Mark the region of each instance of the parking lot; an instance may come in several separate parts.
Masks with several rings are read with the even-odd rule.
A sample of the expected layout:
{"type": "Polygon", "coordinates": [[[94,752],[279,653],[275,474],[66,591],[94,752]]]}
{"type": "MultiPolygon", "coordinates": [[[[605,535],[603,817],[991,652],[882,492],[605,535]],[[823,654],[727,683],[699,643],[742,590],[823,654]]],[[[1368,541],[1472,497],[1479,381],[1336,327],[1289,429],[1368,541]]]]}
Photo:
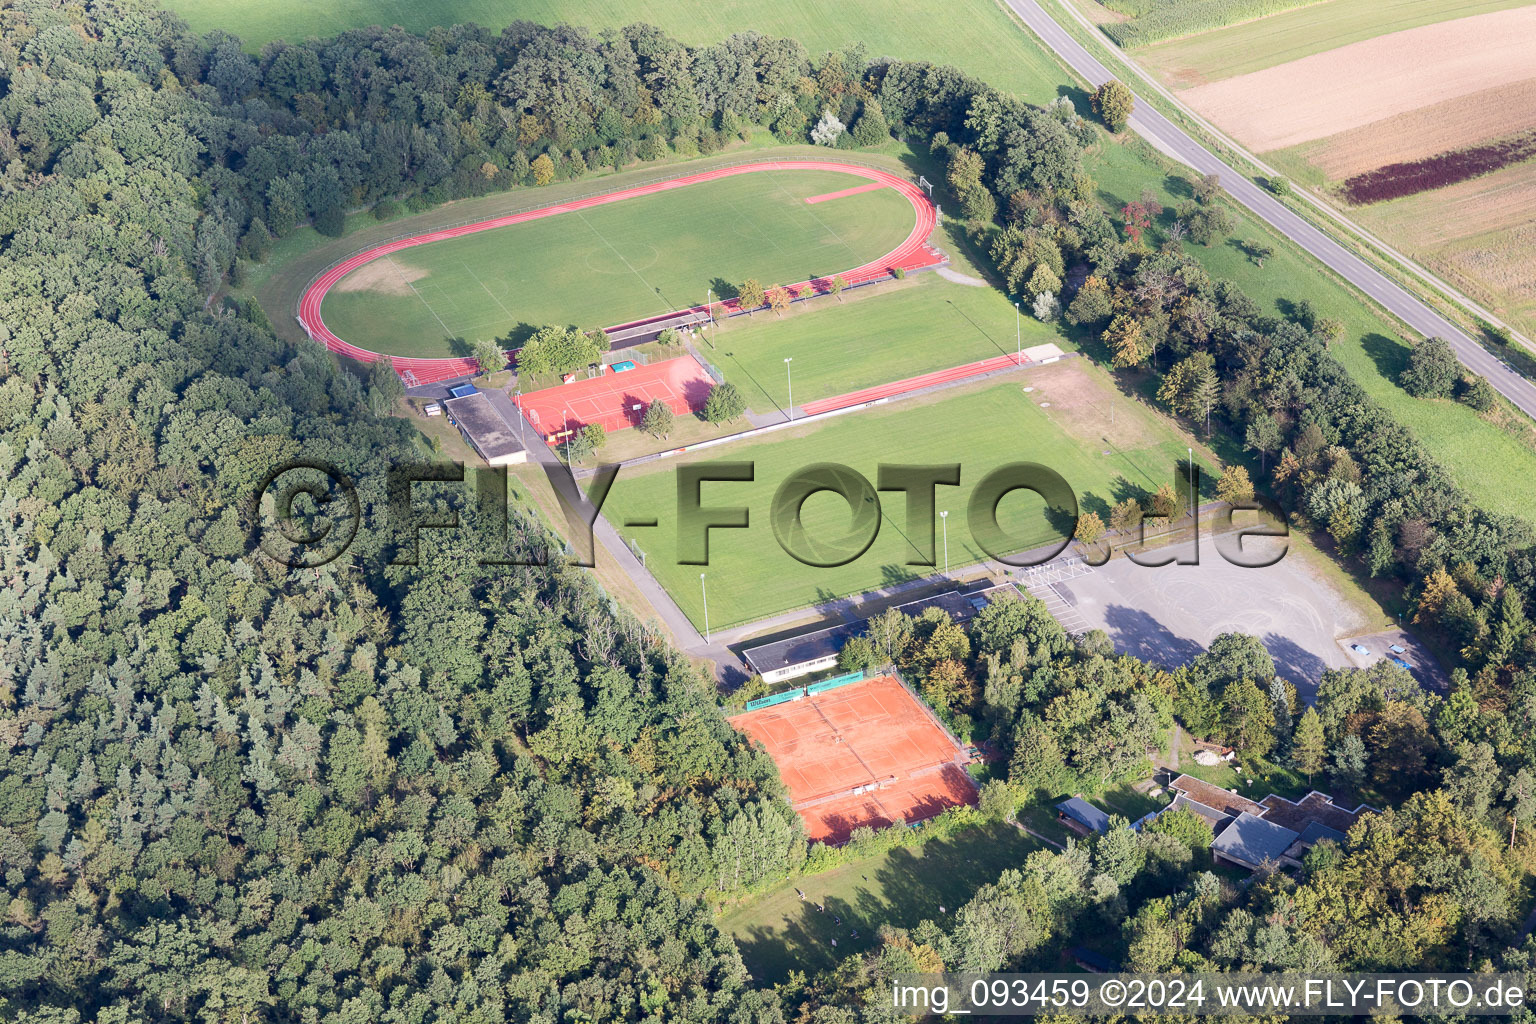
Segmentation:
{"type": "Polygon", "coordinates": [[[1118,556],[1102,567],[1034,590],[1070,630],[1104,629],[1118,650],[1171,668],[1187,663],[1221,633],[1240,632],[1258,636],[1274,659],[1278,672],[1296,685],[1304,699],[1311,700],[1322,672],[1329,668],[1351,667],[1357,663],[1340,642],[1381,623],[1367,621],[1335,586],[1293,554],[1266,568],[1246,568],[1230,564],[1218,552],[1208,533],[1202,537],[1199,564],[1147,568],[1118,556]]]}
{"type": "Polygon", "coordinates": [[[1443,692],[1448,688],[1448,681],[1430,650],[1403,629],[1394,628],[1377,632],[1343,638],[1338,643],[1352,665],[1363,668],[1383,660],[1401,659],[1423,686],[1443,692]],[[1353,649],[1356,644],[1370,653],[1362,655],[1353,649]],[[1391,650],[1392,644],[1402,648],[1402,653],[1391,650]]]}

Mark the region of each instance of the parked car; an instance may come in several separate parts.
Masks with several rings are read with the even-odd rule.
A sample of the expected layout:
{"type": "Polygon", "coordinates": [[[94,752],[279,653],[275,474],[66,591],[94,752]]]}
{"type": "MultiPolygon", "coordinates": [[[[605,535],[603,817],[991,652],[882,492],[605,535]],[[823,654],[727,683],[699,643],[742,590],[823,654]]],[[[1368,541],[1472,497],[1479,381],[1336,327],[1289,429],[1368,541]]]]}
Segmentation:
{"type": "Polygon", "coordinates": [[[1355,653],[1361,656],[1369,656],[1372,652],[1365,647],[1357,643],[1351,645],[1350,649],[1355,653]]]}
{"type": "Polygon", "coordinates": [[[1391,658],[1392,663],[1406,670],[1411,670],[1412,666],[1402,658],[1396,657],[1391,658]]]}
{"type": "Polygon", "coordinates": [[[1394,643],[1388,645],[1388,650],[1392,653],[1398,655],[1406,654],[1406,649],[1400,645],[1394,643]]]}

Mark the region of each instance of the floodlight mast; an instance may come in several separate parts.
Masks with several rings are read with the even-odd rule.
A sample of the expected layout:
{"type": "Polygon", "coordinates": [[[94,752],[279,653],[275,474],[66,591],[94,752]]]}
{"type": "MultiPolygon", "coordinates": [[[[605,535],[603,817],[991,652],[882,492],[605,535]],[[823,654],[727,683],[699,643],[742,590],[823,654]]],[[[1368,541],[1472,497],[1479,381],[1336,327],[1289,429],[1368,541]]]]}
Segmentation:
{"type": "Polygon", "coordinates": [[[793,357],[786,357],[784,361],[786,365],[786,369],[788,393],[788,417],[789,421],[793,421],[792,373],[790,364],[792,363],[793,357]]]}
{"type": "Polygon", "coordinates": [[[947,543],[947,522],[948,510],[942,510],[940,514],[943,527],[944,565],[944,573],[946,577],[949,575],[949,563],[947,543]]]}

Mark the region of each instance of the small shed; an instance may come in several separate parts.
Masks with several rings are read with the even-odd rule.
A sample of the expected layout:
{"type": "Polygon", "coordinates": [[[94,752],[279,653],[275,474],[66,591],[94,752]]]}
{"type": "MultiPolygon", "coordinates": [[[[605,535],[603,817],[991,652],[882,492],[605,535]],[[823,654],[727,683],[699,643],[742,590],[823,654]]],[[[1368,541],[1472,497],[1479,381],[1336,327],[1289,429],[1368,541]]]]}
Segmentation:
{"type": "Polygon", "coordinates": [[[1075,796],[1056,804],[1059,820],[1085,835],[1092,832],[1106,833],[1110,826],[1109,816],[1103,811],[1080,797],[1075,796]]]}

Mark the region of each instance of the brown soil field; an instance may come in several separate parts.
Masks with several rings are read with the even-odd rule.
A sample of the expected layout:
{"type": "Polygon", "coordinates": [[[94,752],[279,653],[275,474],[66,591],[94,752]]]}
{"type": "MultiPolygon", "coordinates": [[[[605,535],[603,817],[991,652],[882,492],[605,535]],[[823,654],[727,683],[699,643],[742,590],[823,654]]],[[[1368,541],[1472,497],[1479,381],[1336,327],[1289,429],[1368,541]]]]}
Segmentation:
{"type": "Polygon", "coordinates": [[[1341,180],[1388,164],[1408,162],[1511,134],[1536,125],[1536,77],[1432,104],[1323,139],[1305,148],[1306,159],[1330,180],[1341,180]]]}
{"type": "Polygon", "coordinates": [[[347,292],[366,291],[390,295],[410,295],[412,282],[428,275],[426,270],[408,265],[391,257],[384,257],[364,264],[344,277],[334,287],[336,291],[347,292]]]}
{"type": "Polygon", "coordinates": [[[1200,113],[1220,125],[1249,147],[1261,153],[1320,139],[1438,103],[1536,77],[1536,5],[1406,30],[1344,46],[1277,66],[1186,90],[1180,97],[1200,113]]]}

